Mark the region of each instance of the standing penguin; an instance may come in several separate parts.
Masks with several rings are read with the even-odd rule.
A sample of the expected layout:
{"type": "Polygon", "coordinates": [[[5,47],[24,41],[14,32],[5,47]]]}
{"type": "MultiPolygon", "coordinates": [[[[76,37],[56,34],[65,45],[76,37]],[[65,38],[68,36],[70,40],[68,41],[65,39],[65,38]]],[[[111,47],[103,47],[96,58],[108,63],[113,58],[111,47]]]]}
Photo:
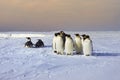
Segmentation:
{"type": "Polygon", "coordinates": [[[64,54],[64,46],[62,37],[59,32],[58,34],[57,32],[56,44],[56,48],[57,54],[64,54]]]}
{"type": "Polygon", "coordinates": [[[73,48],[74,45],[72,37],[70,35],[66,35],[65,47],[65,51],[67,55],[73,55],[73,51],[74,47],[73,48]]]}
{"type": "Polygon", "coordinates": [[[33,46],[33,44],[30,37],[25,38],[27,39],[27,42],[25,43],[25,47],[30,48],[34,47],[33,46]]]}
{"type": "Polygon", "coordinates": [[[75,34],[75,40],[74,41],[76,54],[82,54],[82,40],[79,34],[75,34]]]}
{"type": "Polygon", "coordinates": [[[83,52],[85,56],[89,56],[92,55],[92,48],[93,50],[92,45],[92,41],[89,36],[90,35],[86,35],[85,39],[84,37],[83,40],[83,52]]]}
{"type": "Polygon", "coordinates": [[[58,33],[55,33],[54,36],[52,44],[52,46],[54,53],[58,53],[57,52],[56,46],[57,38],[58,33]]]}

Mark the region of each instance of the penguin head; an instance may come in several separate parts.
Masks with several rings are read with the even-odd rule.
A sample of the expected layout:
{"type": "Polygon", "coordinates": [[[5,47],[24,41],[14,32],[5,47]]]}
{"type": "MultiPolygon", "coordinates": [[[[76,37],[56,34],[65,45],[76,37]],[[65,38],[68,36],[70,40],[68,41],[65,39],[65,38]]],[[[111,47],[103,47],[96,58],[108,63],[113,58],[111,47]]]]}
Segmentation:
{"type": "Polygon", "coordinates": [[[75,37],[77,37],[81,39],[81,36],[79,34],[75,34],[75,37]]]}
{"type": "Polygon", "coordinates": [[[79,34],[75,34],[75,36],[81,36],[79,34]]]}
{"type": "Polygon", "coordinates": [[[64,31],[60,31],[60,35],[62,36],[66,36],[65,35],[64,31]]]}
{"type": "Polygon", "coordinates": [[[79,34],[75,34],[76,37],[80,37],[80,35],[79,34]]]}
{"type": "Polygon", "coordinates": [[[86,34],[83,34],[81,35],[83,40],[87,39],[86,38],[86,34]]]}
{"type": "Polygon", "coordinates": [[[30,37],[26,37],[27,40],[30,41],[31,41],[31,38],[30,37]]]}
{"type": "Polygon", "coordinates": [[[64,31],[60,31],[60,33],[64,34],[64,31]]]}
{"type": "Polygon", "coordinates": [[[88,35],[86,35],[86,39],[90,39],[90,36],[88,35]]]}
{"type": "Polygon", "coordinates": [[[60,33],[57,33],[57,36],[61,36],[60,33]]]}
{"type": "Polygon", "coordinates": [[[43,41],[41,39],[37,39],[39,41],[43,41]]]}
{"type": "Polygon", "coordinates": [[[32,39],[30,37],[26,37],[26,39],[32,39]]]}
{"type": "Polygon", "coordinates": [[[71,35],[70,34],[66,34],[66,38],[71,38],[71,35]]]}
{"type": "Polygon", "coordinates": [[[86,34],[84,34],[80,35],[84,38],[86,37],[86,34]]]}
{"type": "Polygon", "coordinates": [[[57,36],[58,34],[59,33],[55,33],[54,36],[57,36]]]}
{"type": "Polygon", "coordinates": [[[87,36],[83,37],[83,40],[90,39],[90,36],[89,35],[85,35],[87,36]]]}

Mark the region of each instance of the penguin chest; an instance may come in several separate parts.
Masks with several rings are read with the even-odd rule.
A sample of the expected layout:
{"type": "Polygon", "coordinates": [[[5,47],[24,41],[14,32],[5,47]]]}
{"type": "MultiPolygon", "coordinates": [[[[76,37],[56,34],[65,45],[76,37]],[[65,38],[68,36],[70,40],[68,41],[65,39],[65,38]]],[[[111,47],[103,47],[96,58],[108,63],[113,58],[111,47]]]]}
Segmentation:
{"type": "Polygon", "coordinates": [[[80,39],[75,39],[75,45],[76,49],[81,49],[82,47],[82,43],[80,39]]]}
{"type": "Polygon", "coordinates": [[[85,40],[83,43],[83,50],[85,55],[90,55],[92,53],[92,49],[91,42],[90,40],[85,40]]]}
{"type": "Polygon", "coordinates": [[[58,38],[54,37],[53,40],[53,49],[56,49],[56,41],[57,43],[56,39],[58,38]]]}
{"type": "Polygon", "coordinates": [[[63,49],[63,39],[60,37],[59,36],[56,40],[56,48],[59,49],[63,49]]]}
{"type": "Polygon", "coordinates": [[[65,45],[65,50],[69,52],[70,50],[70,52],[73,51],[73,41],[71,40],[66,40],[65,45]]]}
{"type": "Polygon", "coordinates": [[[53,39],[53,43],[57,43],[56,42],[57,37],[54,37],[53,39]]]}

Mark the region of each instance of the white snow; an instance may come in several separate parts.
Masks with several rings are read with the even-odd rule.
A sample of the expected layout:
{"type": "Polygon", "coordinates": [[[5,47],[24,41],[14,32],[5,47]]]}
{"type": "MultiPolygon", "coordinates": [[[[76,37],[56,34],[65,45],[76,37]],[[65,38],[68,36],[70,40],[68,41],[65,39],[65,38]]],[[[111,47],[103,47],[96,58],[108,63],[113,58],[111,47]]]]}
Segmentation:
{"type": "Polygon", "coordinates": [[[90,35],[93,41],[93,56],[73,55],[74,56],[60,55],[56,55],[56,54],[52,52],[52,39],[54,35],[54,32],[52,32],[30,33],[33,42],[34,44],[37,40],[35,39],[42,39],[45,44],[45,48],[26,48],[25,49],[24,44],[26,41],[25,37],[28,37],[28,32],[26,36],[26,33],[20,33],[16,32],[12,33],[0,33],[0,80],[120,80],[120,31],[108,31],[104,32],[65,32],[71,34],[74,39],[73,33],[78,33],[83,34],[85,33],[90,35]],[[14,37],[12,36],[15,35],[14,37]]]}

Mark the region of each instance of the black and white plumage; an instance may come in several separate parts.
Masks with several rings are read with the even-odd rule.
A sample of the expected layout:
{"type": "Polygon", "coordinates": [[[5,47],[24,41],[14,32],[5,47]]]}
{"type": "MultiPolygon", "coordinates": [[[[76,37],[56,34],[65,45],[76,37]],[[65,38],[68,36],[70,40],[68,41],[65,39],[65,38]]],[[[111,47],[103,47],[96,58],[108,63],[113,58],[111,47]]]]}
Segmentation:
{"type": "Polygon", "coordinates": [[[44,47],[44,44],[42,40],[40,39],[39,38],[35,45],[35,48],[44,47]]]}
{"type": "Polygon", "coordinates": [[[62,37],[59,32],[58,34],[57,32],[56,44],[56,48],[57,54],[64,54],[64,45],[62,37]]]}
{"type": "Polygon", "coordinates": [[[66,35],[65,48],[65,53],[68,55],[73,55],[74,45],[74,43],[72,37],[70,35],[66,35]]]}
{"type": "Polygon", "coordinates": [[[74,42],[76,54],[82,54],[83,47],[82,46],[82,39],[79,34],[75,34],[75,37],[74,42]]]}
{"type": "Polygon", "coordinates": [[[25,47],[30,48],[34,47],[33,46],[33,44],[30,37],[25,38],[27,39],[27,42],[25,43],[25,47]]]}
{"type": "Polygon", "coordinates": [[[90,39],[89,35],[86,35],[83,39],[83,54],[86,56],[88,56],[92,55],[93,48],[92,44],[92,40],[90,39]]]}

